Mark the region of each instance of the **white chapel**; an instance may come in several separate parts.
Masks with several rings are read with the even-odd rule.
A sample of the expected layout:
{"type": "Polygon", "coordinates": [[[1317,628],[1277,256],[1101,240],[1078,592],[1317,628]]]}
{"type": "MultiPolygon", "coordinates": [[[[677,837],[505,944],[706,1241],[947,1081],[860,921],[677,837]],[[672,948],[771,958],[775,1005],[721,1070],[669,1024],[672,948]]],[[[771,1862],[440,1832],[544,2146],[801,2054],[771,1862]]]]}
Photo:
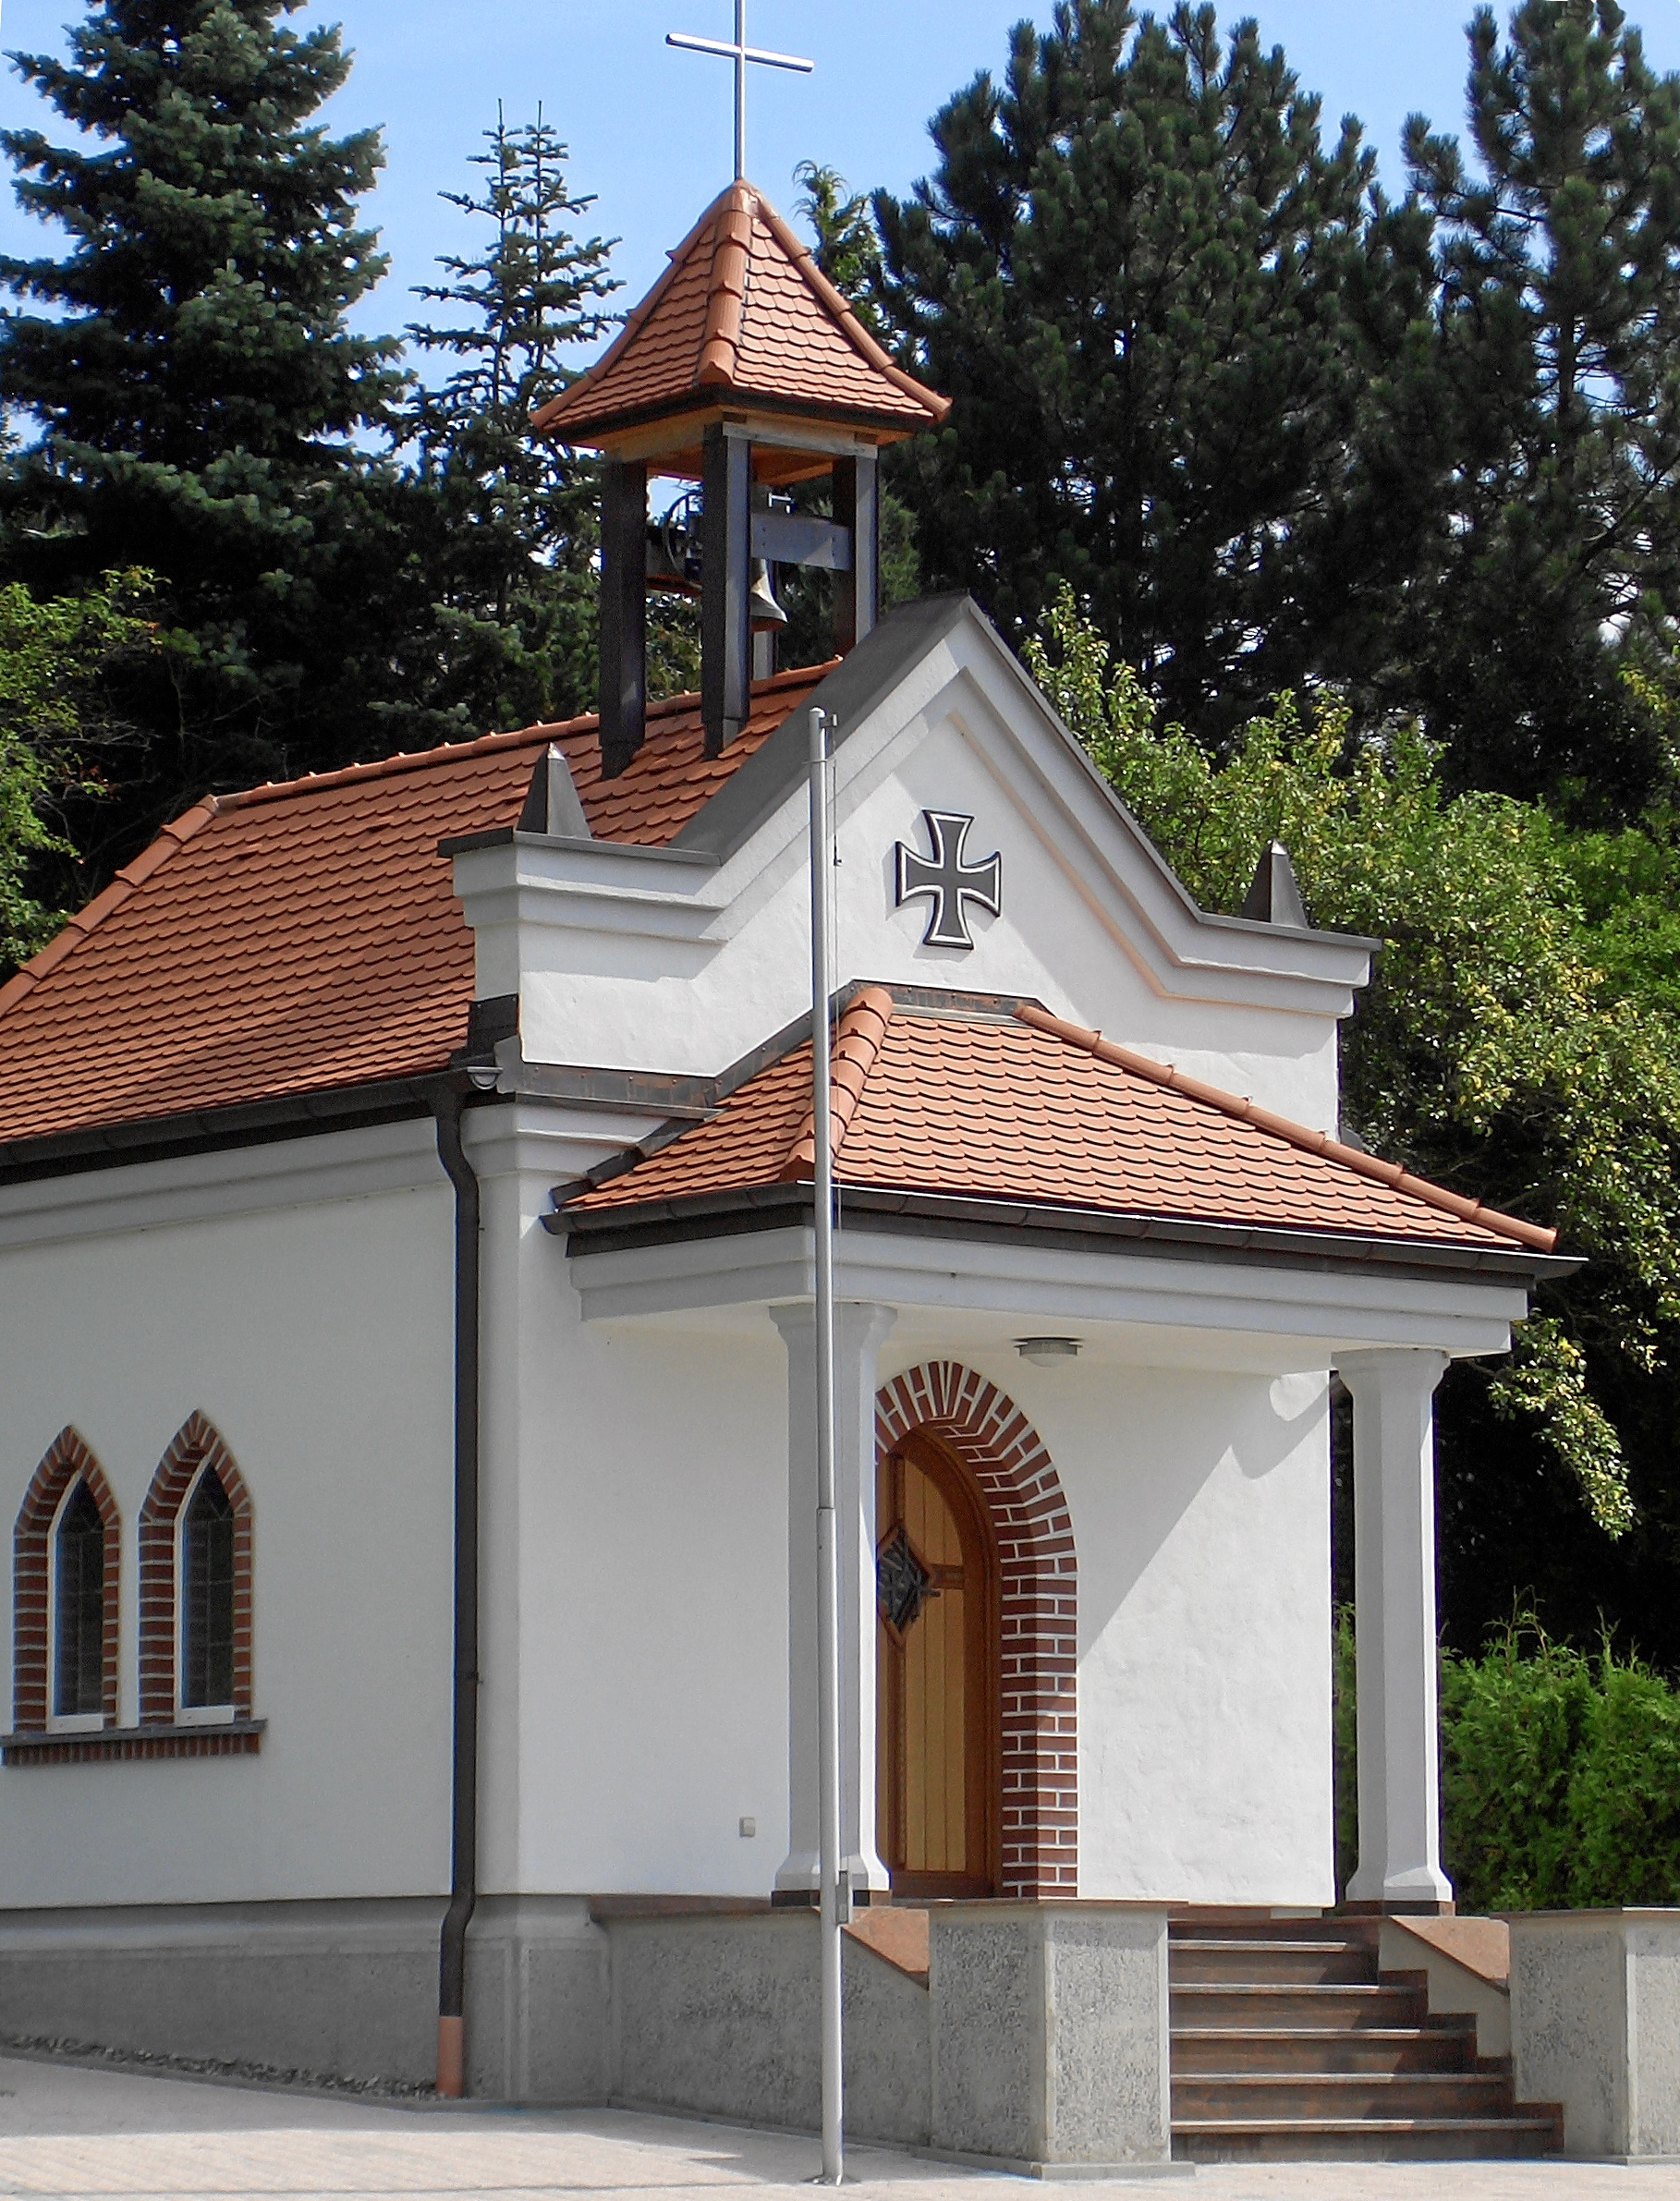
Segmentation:
{"type": "MultiPolygon", "coordinates": [[[[1451,1358],[1501,1354],[1556,1254],[1552,1234],[1414,1177],[1339,1136],[1337,1045],[1375,944],[1310,926],[1281,851],[1267,853],[1244,915],[1198,908],[972,601],[877,605],[877,455],[947,409],[880,349],[761,192],[738,182],[708,210],[611,349],[535,426],[603,457],[601,713],[198,801],[0,991],[0,1504],[12,1526],[9,1713],[0,1765],[0,2031],[546,2102],[640,2101],[790,2125],[812,2122],[808,1988],[817,1829],[808,713],[832,725],[844,1849],[858,1915],[846,1949],[852,2098],[861,2129],[986,2161],[1100,2163],[1267,2148],[1295,2109],[1243,2110],[1274,2082],[1211,1952],[1274,1941],[1304,1994],[1370,1976],[1382,1915],[1443,1911],[1436,1769],[1432,1394],[1451,1358]],[[1334,1921],[1330,1444],[1333,1377],[1353,1396],[1359,1699],[1359,1869],[1334,1921]],[[643,646],[649,580],[700,595],[701,692],[650,699],[643,646]],[[774,573],[800,565],[833,576],[832,658],[776,668],[774,573]],[[691,480],[697,520],[677,551],[647,521],[651,478],[691,480]],[[1068,2046],[1061,2066],[1025,2046],[1048,2006],[1068,2046]],[[832,518],[793,510],[785,491],[831,481],[832,518]]],[[[1394,2110],[1495,2153],[1549,2142],[1490,2077],[1471,2108],[1394,2110]]],[[[1391,2030],[1429,2025],[1412,1989],[1391,2030]]]]}

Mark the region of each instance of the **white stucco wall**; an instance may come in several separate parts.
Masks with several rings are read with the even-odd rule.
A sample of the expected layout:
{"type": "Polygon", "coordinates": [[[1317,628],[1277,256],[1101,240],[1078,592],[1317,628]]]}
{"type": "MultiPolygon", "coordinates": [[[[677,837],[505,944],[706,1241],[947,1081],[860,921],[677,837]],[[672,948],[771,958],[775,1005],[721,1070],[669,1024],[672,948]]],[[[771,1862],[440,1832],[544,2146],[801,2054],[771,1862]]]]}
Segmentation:
{"type": "Polygon", "coordinates": [[[482,1120],[474,1149],[486,1190],[482,1879],[485,1890],[764,1895],[787,1844],[786,1408],[784,1353],[767,1318],[760,1333],[727,1340],[582,1324],[561,1244],[540,1228],[560,1159],[499,1139],[482,1120]],[[739,1835],[742,1817],[757,1820],[756,1837],[739,1835]]]}
{"type": "MultiPolygon", "coordinates": [[[[61,1186],[83,1234],[95,1227],[100,1197],[112,1216],[146,1212],[152,1226],[0,1249],[0,1520],[9,1526],[38,1462],[60,1429],[72,1423],[102,1462],[122,1515],[121,1724],[137,1719],[137,1526],[141,1502],[161,1454],[194,1408],[220,1430],[250,1490],[254,1514],[254,1713],[270,1723],[257,1757],[0,1769],[0,1906],[429,1893],[447,1888],[451,1526],[452,1202],[424,1125],[297,1142],[283,1152],[288,1170],[353,1161],[347,1183],[414,1179],[413,1188],[274,1208],[281,1148],[251,1149],[244,1171],[271,1173],[267,1188],[209,1184],[228,1161],[103,1172],[61,1186]]],[[[46,1187],[0,1196],[0,1232],[16,1241],[60,1225],[38,1216],[46,1187]]],[[[10,1621],[1,1634],[10,1724],[10,1621]]]]}
{"type": "Polygon", "coordinates": [[[1060,1398],[1040,1378],[1032,1405],[1067,1490],[1079,1556],[1080,1894],[1094,1897],[1326,1905],[1334,1903],[1331,1714],[1331,1578],[1327,1386],[1323,1378],[1072,1368],[1060,1398]]]}

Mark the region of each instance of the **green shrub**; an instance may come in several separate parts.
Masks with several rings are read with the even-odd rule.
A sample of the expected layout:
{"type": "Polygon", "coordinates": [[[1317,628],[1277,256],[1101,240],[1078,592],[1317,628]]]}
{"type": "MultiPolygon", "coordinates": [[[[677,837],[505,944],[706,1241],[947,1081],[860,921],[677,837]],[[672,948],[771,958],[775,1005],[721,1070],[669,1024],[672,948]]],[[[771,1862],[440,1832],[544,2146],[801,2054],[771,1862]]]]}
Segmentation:
{"type": "Polygon", "coordinates": [[[1442,1775],[1444,1863],[1462,1908],[1473,1911],[1566,1907],[1571,1902],[1570,1877],[1577,1839],[1570,1802],[1576,1773],[1591,1753],[1598,1697],[1590,1663],[1584,1654],[1514,1626],[1479,1660],[1445,1658],[1442,1674],[1442,1775]]]}
{"type": "Polygon", "coordinates": [[[1353,1617],[1351,1608],[1340,1608],[1336,1612],[1333,1670],[1333,1713],[1336,1884],[1339,1897],[1344,1896],[1357,1862],[1357,1674],[1353,1617]]]}
{"type": "MultiPolygon", "coordinates": [[[[1443,1657],[1441,1682],[1442,1783],[1444,1864],[1462,1911],[1477,1912],[1680,1903],[1680,1691],[1637,1658],[1619,1659],[1607,1644],[1596,1657],[1550,1641],[1532,1620],[1517,1620],[1478,1658],[1443,1657]]],[[[1357,1858],[1357,1777],[1354,1636],[1351,1614],[1338,1613],[1334,1656],[1336,1869],[1344,1891],[1357,1858]]]]}
{"type": "Polygon", "coordinates": [[[1618,1663],[1605,1657],[1595,1703],[1590,1745],[1576,1769],[1569,1793],[1570,1818],[1577,1835],[1566,1894],[1570,1905],[1680,1903],[1680,1692],[1637,1662],[1618,1663]]]}

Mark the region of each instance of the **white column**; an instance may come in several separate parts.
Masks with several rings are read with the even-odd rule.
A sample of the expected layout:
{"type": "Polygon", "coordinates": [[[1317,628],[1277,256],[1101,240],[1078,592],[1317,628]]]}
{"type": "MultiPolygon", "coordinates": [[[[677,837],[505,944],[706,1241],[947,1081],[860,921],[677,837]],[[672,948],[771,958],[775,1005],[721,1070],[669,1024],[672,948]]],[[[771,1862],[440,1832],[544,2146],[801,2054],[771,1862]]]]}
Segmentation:
{"type": "MultiPolygon", "coordinates": [[[[839,1538],[841,1646],[842,1854],[855,1890],[886,1891],[890,1882],[875,1849],[876,1587],[875,1583],[875,1400],[879,1350],[895,1318],[895,1309],[869,1303],[841,1303],[835,1307],[835,1474],[839,1538]]],[[[805,1303],[770,1308],[785,1347],[788,1366],[789,1554],[789,1852],[774,1879],[777,1894],[814,1896],[819,1887],[818,1637],[816,1500],[815,1342],[813,1309],[805,1303]]]]}
{"type": "Polygon", "coordinates": [[[1447,1356],[1436,1351],[1400,1350],[1348,1356],[1337,1367],[1353,1398],[1359,1864],[1347,1891],[1350,1900],[1398,1908],[1432,1906],[1451,1901],[1453,1890],[1441,1867],[1439,1779],[1433,1393],[1447,1366],[1447,1356]]]}

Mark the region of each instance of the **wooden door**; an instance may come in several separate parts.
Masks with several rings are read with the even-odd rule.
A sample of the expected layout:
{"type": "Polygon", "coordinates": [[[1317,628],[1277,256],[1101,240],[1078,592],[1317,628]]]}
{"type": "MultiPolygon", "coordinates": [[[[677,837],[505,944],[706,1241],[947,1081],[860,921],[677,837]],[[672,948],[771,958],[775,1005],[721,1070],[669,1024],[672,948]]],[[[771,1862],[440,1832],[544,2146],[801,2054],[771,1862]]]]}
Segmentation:
{"type": "Polygon", "coordinates": [[[956,1461],[932,1441],[913,1433],[878,1466],[878,1845],[896,1893],[925,1897],[985,1895],[996,1892],[1000,1852],[997,1572],[992,1532],[980,1496],[956,1461]]]}

